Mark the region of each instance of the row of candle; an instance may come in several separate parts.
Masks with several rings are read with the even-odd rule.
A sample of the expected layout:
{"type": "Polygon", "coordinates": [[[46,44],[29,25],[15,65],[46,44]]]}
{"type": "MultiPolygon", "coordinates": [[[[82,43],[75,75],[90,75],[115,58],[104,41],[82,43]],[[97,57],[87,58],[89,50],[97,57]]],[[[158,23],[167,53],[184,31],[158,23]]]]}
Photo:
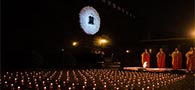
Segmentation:
{"type": "Polygon", "coordinates": [[[50,71],[46,71],[18,72],[6,72],[3,76],[2,81],[0,78],[0,83],[2,84],[4,89],[19,89],[23,88],[27,89],[31,88],[40,89],[63,89],[65,88],[70,90],[72,89],[76,89],[80,88],[81,89],[85,89],[90,87],[93,89],[103,89],[107,90],[112,88],[116,90],[119,89],[129,90],[130,89],[152,89],[165,88],[176,83],[176,82],[180,82],[183,80],[185,80],[186,76],[185,74],[181,74],[163,73],[140,72],[130,71],[117,70],[105,69],[88,69],[80,70],[76,69],[78,70],[64,70],[56,71],[58,70],[50,71]]]}

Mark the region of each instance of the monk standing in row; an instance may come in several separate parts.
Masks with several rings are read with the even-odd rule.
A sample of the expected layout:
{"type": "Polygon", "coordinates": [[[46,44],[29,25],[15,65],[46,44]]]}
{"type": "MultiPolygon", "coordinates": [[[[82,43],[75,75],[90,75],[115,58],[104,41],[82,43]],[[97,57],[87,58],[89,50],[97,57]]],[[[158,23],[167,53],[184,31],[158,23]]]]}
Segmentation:
{"type": "Polygon", "coordinates": [[[193,60],[195,57],[194,55],[195,53],[192,47],[191,47],[189,51],[185,54],[186,58],[186,68],[188,71],[192,71],[193,69],[193,61],[195,60],[193,60]]]}
{"type": "Polygon", "coordinates": [[[150,66],[150,54],[146,48],[142,54],[141,53],[142,61],[142,66],[143,66],[145,62],[146,64],[146,68],[149,68],[150,66]]]}
{"type": "Polygon", "coordinates": [[[172,57],[172,65],[174,70],[179,69],[181,69],[182,65],[182,53],[177,49],[179,48],[175,48],[175,49],[174,53],[173,51],[171,55],[172,57]]]}
{"type": "Polygon", "coordinates": [[[194,46],[193,55],[193,59],[192,63],[193,61],[192,68],[193,70],[191,71],[195,71],[195,48],[194,46]]]}
{"type": "Polygon", "coordinates": [[[158,68],[165,68],[165,61],[166,55],[163,50],[163,48],[160,48],[160,50],[157,54],[156,56],[157,58],[157,64],[158,68]]]}

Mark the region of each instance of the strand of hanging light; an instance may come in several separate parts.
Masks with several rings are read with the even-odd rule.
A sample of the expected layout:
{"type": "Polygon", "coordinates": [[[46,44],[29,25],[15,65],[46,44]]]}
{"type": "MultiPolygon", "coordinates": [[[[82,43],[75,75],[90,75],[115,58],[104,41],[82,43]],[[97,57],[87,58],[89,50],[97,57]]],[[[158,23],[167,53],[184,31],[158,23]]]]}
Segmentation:
{"type": "Polygon", "coordinates": [[[124,8],[117,5],[109,0],[100,0],[105,4],[106,4],[111,7],[115,9],[116,9],[124,14],[128,15],[130,17],[135,19],[135,17],[131,12],[124,9],[124,8]]]}

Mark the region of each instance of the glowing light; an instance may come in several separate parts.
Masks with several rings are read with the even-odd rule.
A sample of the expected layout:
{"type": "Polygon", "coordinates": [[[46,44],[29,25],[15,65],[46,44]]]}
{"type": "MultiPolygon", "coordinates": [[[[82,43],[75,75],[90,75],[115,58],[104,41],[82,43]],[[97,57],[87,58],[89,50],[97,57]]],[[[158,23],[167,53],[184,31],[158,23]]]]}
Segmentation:
{"type": "Polygon", "coordinates": [[[150,47],[149,52],[152,53],[152,49],[150,47]]]}
{"type": "Polygon", "coordinates": [[[78,42],[72,42],[72,46],[77,46],[78,44],[78,42]]]}
{"type": "Polygon", "coordinates": [[[144,68],[148,67],[147,66],[147,62],[144,62],[143,67],[144,68]]]}
{"type": "Polygon", "coordinates": [[[130,53],[130,50],[126,50],[126,53],[130,53]]]}
{"type": "Polygon", "coordinates": [[[101,44],[102,44],[109,42],[105,39],[100,39],[99,42],[101,44]]]}
{"type": "Polygon", "coordinates": [[[110,45],[111,45],[111,39],[107,36],[99,36],[95,38],[94,39],[94,44],[95,46],[106,47],[110,45]]]}
{"type": "Polygon", "coordinates": [[[20,89],[20,86],[18,86],[18,90],[20,89]]]}
{"type": "Polygon", "coordinates": [[[194,30],[191,32],[191,35],[194,39],[195,37],[195,30],[194,30]]]}
{"type": "Polygon", "coordinates": [[[62,53],[64,50],[65,49],[61,49],[62,53]]]}
{"type": "Polygon", "coordinates": [[[90,6],[85,6],[87,7],[82,8],[79,14],[80,20],[80,25],[84,32],[89,35],[93,35],[97,33],[99,31],[100,25],[100,18],[98,13],[94,8],[90,6]]]}

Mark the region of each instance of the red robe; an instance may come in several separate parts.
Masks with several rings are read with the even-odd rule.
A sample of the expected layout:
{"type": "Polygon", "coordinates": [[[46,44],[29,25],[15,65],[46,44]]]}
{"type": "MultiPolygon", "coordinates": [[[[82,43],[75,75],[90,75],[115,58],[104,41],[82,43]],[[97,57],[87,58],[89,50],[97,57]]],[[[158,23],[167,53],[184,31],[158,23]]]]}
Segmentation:
{"type": "Polygon", "coordinates": [[[150,66],[150,54],[145,52],[143,52],[141,56],[142,56],[142,67],[145,61],[146,62],[148,63],[145,65],[147,65],[146,68],[149,68],[150,66]]]}
{"type": "Polygon", "coordinates": [[[188,51],[186,54],[186,69],[189,71],[193,70],[193,60],[195,57],[193,55],[193,51],[188,51]]]}
{"type": "Polygon", "coordinates": [[[182,53],[178,51],[179,52],[174,51],[172,54],[172,65],[174,70],[179,69],[181,69],[182,65],[182,53]]]}
{"type": "Polygon", "coordinates": [[[193,62],[192,67],[193,71],[195,71],[195,49],[193,52],[193,59],[192,64],[193,62]]]}
{"type": "Polygon", "coordinates": [[[157,64],[158,68],[165,68],[165,58],[166,56],[164,52],[158,52],[156,56],[157,58],[157,64]]]}

